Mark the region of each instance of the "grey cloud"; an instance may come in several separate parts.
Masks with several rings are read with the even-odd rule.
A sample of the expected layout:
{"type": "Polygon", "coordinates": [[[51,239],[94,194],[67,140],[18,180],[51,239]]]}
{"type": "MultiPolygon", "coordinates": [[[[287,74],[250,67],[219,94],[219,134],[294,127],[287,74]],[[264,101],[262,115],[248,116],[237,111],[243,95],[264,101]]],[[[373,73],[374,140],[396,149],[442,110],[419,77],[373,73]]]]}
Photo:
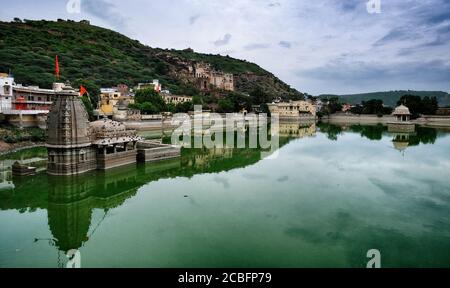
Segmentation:
{"type": "Polygon", "coordinates": [[[290,48],[292,47],[292,43],[287,41],[280,41],[279,44],[280,47],[286,48],[290,48]]]}
{"type": "Polygon", "coordinates": [[[231,40],[232,36],[231,34],[225,34],[223,38],[216,41],[214,43],[215,46],[224,46],[228,44],[229,44],[230,40],[231,40]]]}
{"type": "Polygon", "coordinates": [[[266,49],[270,47],[270,45],[269,44],[259,43],[254,43],[252,44],[251,44],[244,46],[244,49],[248,51],[251,50],[266,49]]]}
{"type": "Polygon", "coordinates": [[[388,33],[380,39],[374,43],[374,46],[380,46],[396,41],[412,40],[413,39],[422,38],[422,37],[419,33],[413,32],[409,29],[403,27],[401,28],[395,28],[393,29],[388,33]]]}
{"type": "Polygon", "coordinates": [[[126,21],[124,17],[116,12],[115,5],[111,3],[107,2],[103,0],[84,0],[81,5],[83,12],[85,12],[101,19],[109,23],[116,28],[122,28],[126,25],[126,21]]]}
{"type": "Polygon", "coordinates": [[[278,2],[275,2],[271,3],[267,6],[272,7],[280,7],[281,5],[282,4],[278,2]]]}
{"type": "Polygon", "coordinates": [[[345,1],[339,0],[333,0],[334,4],[341,10],[344,12],[352,12],[358,9],[361,4],[365,5],[367,1],[355,0],[343,0],[345,1]]]}
{"type": "Polygon", "coordinates": [[[217,183],[222,184],[225,189],[228,189],[230,186],[228,179],[221,177],[215,177],[213,180],[217,183]]]}
{"type": "Polygon", "coordinates": [[[194,25],[200,17],[200,15],[193,15],[195,16],[191,16],[189,19],[189,21],[190,25],[194,25]]]}
{"type": "Polygon", "coordinates": [[[382,84],[393,81],[409,83],[416,83],[441,84],[450,82],[450,66],[442,61],[437,60],[426,62],[410,62],[389,64],[358,62],[351,62],[337,61],[331,62],[324,66],[306,70],[298,71],[297,75],[307,78],[318,79],[322,81],[339,81],[345,83],[363,84],[376,83],[382,84]]]}

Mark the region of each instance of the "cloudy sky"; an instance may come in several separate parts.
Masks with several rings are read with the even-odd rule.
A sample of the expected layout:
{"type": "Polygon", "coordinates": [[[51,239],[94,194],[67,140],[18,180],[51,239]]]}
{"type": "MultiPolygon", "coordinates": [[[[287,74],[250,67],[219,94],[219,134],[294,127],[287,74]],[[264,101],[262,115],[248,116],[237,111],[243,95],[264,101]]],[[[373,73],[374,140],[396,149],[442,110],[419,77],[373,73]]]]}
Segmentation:
{"type": "Polygon", "coordinates": [[[17,0],[11,1],[1,0],[0,20],[8,21],[15,17],[30,19],[90,19],[92,24],[113,29],[153,47],[184,49],[190,47],[199,52],[227,55],[257,63],[300,91],[312,94],[331,93],[351,93],[405,89],[450,91],[450,0],[379,0],[382,13],[369,13],[366,5],[369,0],[148,0],[17,0]],[[69,1],[80,1],[80,13],[69,13],[66,6],[69,1]]]}

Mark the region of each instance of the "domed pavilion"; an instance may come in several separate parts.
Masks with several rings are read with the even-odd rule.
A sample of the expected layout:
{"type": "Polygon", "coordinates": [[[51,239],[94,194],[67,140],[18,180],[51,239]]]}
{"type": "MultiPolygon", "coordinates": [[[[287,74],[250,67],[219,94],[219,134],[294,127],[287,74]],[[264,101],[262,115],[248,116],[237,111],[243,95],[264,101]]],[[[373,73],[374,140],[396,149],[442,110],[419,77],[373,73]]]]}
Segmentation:
{"type": "Polygon", "coordinates": [[[401,106],[396,107],[393,113],[393,116],[395,116],[399,122],[406,122],[410,121],[411,114],[409,108],[403,105],[399,105],[401,106]]]}

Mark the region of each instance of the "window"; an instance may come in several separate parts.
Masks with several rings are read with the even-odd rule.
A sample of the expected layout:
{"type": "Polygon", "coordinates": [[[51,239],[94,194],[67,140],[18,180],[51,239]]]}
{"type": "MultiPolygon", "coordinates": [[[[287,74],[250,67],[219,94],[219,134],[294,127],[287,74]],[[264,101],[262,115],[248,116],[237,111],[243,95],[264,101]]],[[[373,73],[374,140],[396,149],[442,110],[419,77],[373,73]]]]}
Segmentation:
{"type": "Polygon", "coordinates": [[[55,156],[54,155],[50,155],[50,162],[54,163],[55,161],[55,156]]]}

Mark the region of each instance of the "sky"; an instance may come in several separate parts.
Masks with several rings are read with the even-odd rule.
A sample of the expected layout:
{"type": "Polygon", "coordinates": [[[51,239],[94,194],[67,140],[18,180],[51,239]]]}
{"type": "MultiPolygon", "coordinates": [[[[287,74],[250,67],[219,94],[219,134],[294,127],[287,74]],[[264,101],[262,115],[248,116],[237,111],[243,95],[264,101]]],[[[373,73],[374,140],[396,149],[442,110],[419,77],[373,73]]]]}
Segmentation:
{"type": "Polygon", "coordinates": [[[198,52],[226,55],[256,63],[299,91],[314,95],[330,93],[343,94],[406,89],[417,90],[440,90],[450,92],[450,0],[144,0],[16,0],[12,1],[0,0],[0,20],[9,21],[14,18],[55,20],[59,18],[77,20],[88,19],[91,24],[115,30],[152,47],[182,49],[191,48],[198,52]]]}

